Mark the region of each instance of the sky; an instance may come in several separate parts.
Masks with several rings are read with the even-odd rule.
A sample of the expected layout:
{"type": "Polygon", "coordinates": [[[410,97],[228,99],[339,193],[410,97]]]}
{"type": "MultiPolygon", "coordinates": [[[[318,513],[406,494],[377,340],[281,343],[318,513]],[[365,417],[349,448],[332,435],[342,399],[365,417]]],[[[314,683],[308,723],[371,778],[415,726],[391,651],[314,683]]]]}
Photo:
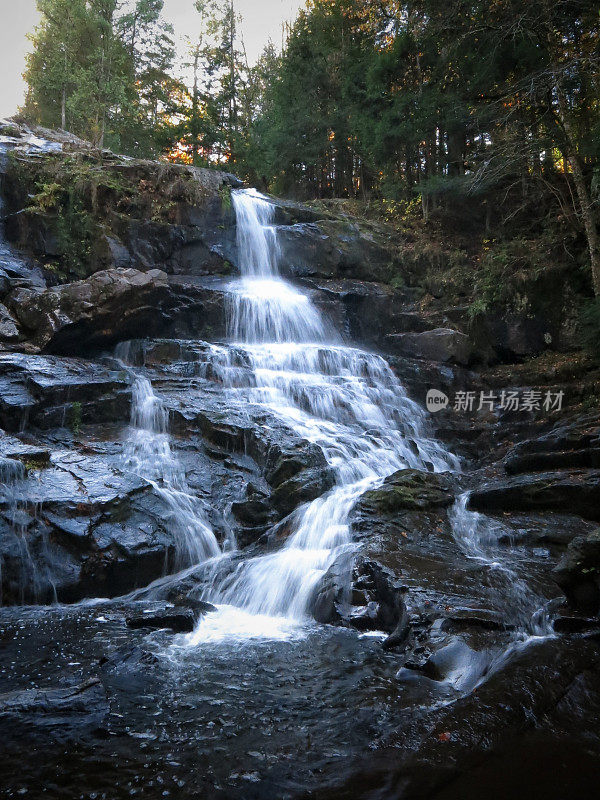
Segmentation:
{"type": "MultiPolygon", "coordinates": [[[[23,102],[25,87],[22,75],[25,65],[25,57],[31,46],[25,35],[33,29],[39,20],[35,0],[0,0],[0,119],[11,116],[23,102]]],[[[282,37],[282,24],[293,20],[305,0],[233,0],[237,11],[243,17],[242,32],[250,62],[254,63],[269,40],[280,46],[282,37]]],[[[180,51],[184,51],[182,41],[184,36],[193,36],[198,17],[194,7],[194,0],[165,0],[164,18],[173,24],[180,51]]]]}

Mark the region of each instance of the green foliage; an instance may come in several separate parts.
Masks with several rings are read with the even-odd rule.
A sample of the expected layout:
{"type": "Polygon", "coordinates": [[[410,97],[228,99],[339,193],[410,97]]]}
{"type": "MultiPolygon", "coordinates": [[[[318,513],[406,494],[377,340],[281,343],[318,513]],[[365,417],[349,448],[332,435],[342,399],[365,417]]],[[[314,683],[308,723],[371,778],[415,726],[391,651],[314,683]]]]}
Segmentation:
{"type": "Polygon", "coordinates": [[[231,189],[229,186],[223,185],[220,188],[219,192],[223,209],[227,210],[231,210],[232,206],[231,189]]]}
{"type": "Polygon", "coordinates": [[[64,127],[101,147],[109,146],[133,155],[154,155],[162,139],[167,119],[173,111],[172,94],[179,84],[170,75],[174,58],[173,30],[160,20],[164,0],[138,0],[125,6],[117,0],[37,0],[42,21],[32,36],[33,50],[28,57],[25,75],[29,88],[24,111],[28,117],[50,127],[64,127]]]}
{"type": "Polygon", "coordinates": [[[85,208],[82,199],[75,192],[69,191],[58,217],[56,229],[58,244],[62,257],[63,268],[71,275],[78,277],[85,277],[89,272],[93,244],[95,240],[97,227],[94,218],[85,208]]]}

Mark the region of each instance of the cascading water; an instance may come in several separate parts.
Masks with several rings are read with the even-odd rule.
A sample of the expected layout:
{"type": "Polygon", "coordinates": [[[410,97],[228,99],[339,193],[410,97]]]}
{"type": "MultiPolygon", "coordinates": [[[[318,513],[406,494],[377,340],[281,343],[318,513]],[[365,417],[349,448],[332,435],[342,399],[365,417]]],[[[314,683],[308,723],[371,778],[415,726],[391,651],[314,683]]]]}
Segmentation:
{"type": "MultiPolygon", "coordinates": [[[[279,275],[277,235],[273,224],[274,206],[265,198],[254,191],[238,191],[232,195],[237,217],[241,278],[231,284],[228,325],[231,345],[212,348],[211,368],[235,402],[236,393],[243,390],[246,400],[265,407],[305,439],[320,446],[335,477],[334,489],[294,512],[292,533],[282,550],[242,562],[225,578],[219,577],[205,596],[213,602],[236,606],[254,614],[305,619],[314,587],[330,566],[353,548],[348,517],[359,496],[400,468],[440,471],[459,468],[458,460],[426,434],[425,413],[409,398],[382,357],[343,345],[329,330],[310,298],[279,275]],[[240,362],[250,369],[250,388],[247,368],[241,381],[240,362]]],[[[215,630],[213,614],[197,630],[196,640],[215,630]]]]}
{"type": "Polygon", "coordinates": [[[276,230],[274,224],[275,206],[255,190],[233,192],[233,200],[237,222],[237,241],[241,274],[241,278],[231,283],[228,299],[228,330],[230,339],[235,342],[253,343],[302,342],[323,342],[327,337],[326,325],[309,297],[281,278],[278,267],[279,249],[276,230]]]}
{"type": "Polygon", "coordinates": [[[457,498],[449,513],[449,518],[455,540],[467,558],[479,563],[488,573],[490,580],[496,588],[498,598],[503,604],[503,609],[508,623],[513,625],[516,631],[525,638],[552,635],[553,631],[552,624],[543,600],[536,594],[519,574],[516,568],[500,557],[498,546],[499,539],[506,535],[510,539],[510,531],[499,521],[468,509],[469,493],[464,493],[457,498]]]}
{"type": "Polygon", "coordinates": [[[183,467],[172,451],[168,426],[168,413],[160,399],[155,393],[149,380],[129,367],[129,342],[117,347],[116,356],[132,375],[132,402],[131,421],[125,446],[124,458],[128,468],[148,482],[164,502],[167,512],[165,520],[174,537],[176,544],[175,566],[179,568],[200,563],[209,558],[219,555],[221,551],[199,501],[190,492],[183,467]]]}

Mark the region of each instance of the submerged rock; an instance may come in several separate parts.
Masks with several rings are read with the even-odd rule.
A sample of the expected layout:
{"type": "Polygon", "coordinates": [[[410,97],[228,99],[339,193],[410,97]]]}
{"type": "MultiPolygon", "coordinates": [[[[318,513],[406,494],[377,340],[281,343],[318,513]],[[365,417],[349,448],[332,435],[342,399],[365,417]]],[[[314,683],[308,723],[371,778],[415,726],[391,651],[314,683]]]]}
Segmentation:
{"type": "Polygon", "coordinates": [[[94,677],[78,685],[65,687],[32,688],[13,691],[0,695],[0,730],[4,730],[3,739],[7,736],[8,728],[12,739],[20,733],[29,735],[56,738],[78,738],[85,729],[95,729],[103,725],[109,713],[109,705],[105,690],[99,678],[94,677]]]}
{"type": "Polygon", "coordinates": [[[177,609],[176,610],[136,615],[125,618],[127,626],[135,630],[140,629],[167,629],[177,633],[188,633],[194,630],[197,617],[192,611],[188,611],[177,609]]]}

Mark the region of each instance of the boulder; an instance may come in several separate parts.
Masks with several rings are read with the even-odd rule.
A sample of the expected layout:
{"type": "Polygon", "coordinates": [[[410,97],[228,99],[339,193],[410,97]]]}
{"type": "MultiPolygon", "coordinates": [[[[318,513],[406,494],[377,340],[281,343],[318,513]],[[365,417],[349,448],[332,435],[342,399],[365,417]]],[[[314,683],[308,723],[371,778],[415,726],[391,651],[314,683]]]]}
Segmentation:
{"type": "Polygon", "coordinates": [[[439,328],[433,330],[416,333],[401,333],[388,335],[385,339],[386,344],[394,353],[412,358],[416,358],[445,363],[451,362],[462,365],[468,365],[472,359],[473,351],[471,341],[467,335],[456,330],[444,328],[439,328]]]}
{"type": "Polygon", "coordinates": [[[189,633],[193,631],[196,623],[196,615],[191,611],[175,609],[162,612],[135,615],[126,618],[126,623],[129,628],[136,630],[142,629],[165,630],[169,630],[175,633],[189,633]]]}
{"type": "Polygon", "coordinates": [[[201,293],[191,288],[184,292],[170,286],[165,273],[159,270],[143,272],[132,269],[113,269],[96,273],[88,279],[49,289],[18,289],[8,296],[7,304],[14,313],[22,328],[40,350],[58,353],[76,353],[102,347],[109,347],[120,340],[161,333],[182,324],[182,317],[201,329],[203,305],[201,293]]]}
{"type": "Polygon", "coordinates": [[[25,730],[30,735],[73,738],[78,739],[84,730],[100,728],[104,724],[109,712],[109,702],[104,688],[99,678],[93,677],[79,685],[20,689],[0,695],[0,725],[5,737],[10,727],[12,737],[25,730]]]}
{"type": "Polygon", "coordinates": [[[363,512],[374,512],[385,515],[393,515],[404,510],[414,510],[449,506],[453,500],[448,477],[442,474],[434,473],[428,473],[412,469],[405,469],[398,471],[387,478],[380,488],[366,492],[362,497],[359,504],[363,512]]]}
{"type": "Polygon", "coordinates": [[[363,631],[383,631],[389,634],[383,644],[386,649],[402,644],[408,635],[409,626],[408,615],[401,590],[392,574],[376,561],[360,557],[355,562],[352,551],[341,553],[315,587],[309,605],[310,610],[315,619],[322,624],[335,624],[347,626],[363,631]]]}
{"type": "Polygon", "coordinates": [[[564,592],[571,604],[583,612],[597,614],[600,610],[600,528],[587,535],[576,537],[570,544],[566,552],[554,570],[553,575],[557,583],[564,592]]]}

